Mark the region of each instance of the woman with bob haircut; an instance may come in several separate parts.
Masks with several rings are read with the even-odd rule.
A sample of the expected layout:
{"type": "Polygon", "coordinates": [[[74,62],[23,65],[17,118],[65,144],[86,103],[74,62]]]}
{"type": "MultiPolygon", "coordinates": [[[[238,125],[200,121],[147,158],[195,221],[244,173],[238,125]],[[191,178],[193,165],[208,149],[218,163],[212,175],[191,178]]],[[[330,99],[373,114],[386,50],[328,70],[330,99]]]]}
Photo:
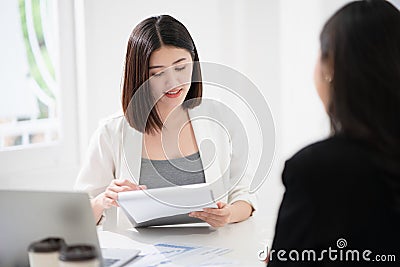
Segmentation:
{"type": "Polygon", "coordinates": [[[250,217],[255,208],[254,196],[249,194],[251,176],[246,171],[240,181],[232,178],[238,176],[237,166],[244,156],[230,150],[230,143],[241,144],[236,140],[230,140],[222,136],[212,127],[191,120],[202,103],[202,86],[198,52],[192,38],[184,25],[169,15],[162,15],[145,19],[134,28],[129,38],[126,54],[122,91],[122,107],[124,114],[107,119],[97,130],[91,140],[87,157],[76,181],[74,189],[89,192],[95,218],[99,223],[103,216],[118,216],[118,226],[123,225],[124,217],[122,213],[111,215],[110,208],[119,206],[116,201],[120,192],[189,184],[212,183],[219,179],[226,185],[230,185],[230,190],[217,204],[218,208],[208,208],[188,215],[202,220],[214,227],[221,227],[228,223],[240,222],[250,217]],[[216,159],[206,170],[205,165],[205,155],[200,148],[200,141],[210,136],[216,140],[216,159]],[[230,165],[227,171],[221,170],[221,165],[230,165]]]}
{"type": "Polygon", "coordinates": [[[275,235],[268,266],[398,266],[399,257],[400,223],[400,12],[391,3],[381,0],[368,0],[349,3],[336,12],[325,24],[320,35],[320,56],[316,64],[314,78],[316,88],[330,118],[332,129],[332,136],[327,139],[308,146],[300,151],[287,161],[283,173],[283,182],[286,188],[278,216],[275,235]],[[289,254],[292,250],[296,250],[300,258],[296,260],[296,253],[289,254]],[[284,260],[278,250],[285,250],[284,260]],[[301,258],[305,250],[306,258],[301,258]]]}

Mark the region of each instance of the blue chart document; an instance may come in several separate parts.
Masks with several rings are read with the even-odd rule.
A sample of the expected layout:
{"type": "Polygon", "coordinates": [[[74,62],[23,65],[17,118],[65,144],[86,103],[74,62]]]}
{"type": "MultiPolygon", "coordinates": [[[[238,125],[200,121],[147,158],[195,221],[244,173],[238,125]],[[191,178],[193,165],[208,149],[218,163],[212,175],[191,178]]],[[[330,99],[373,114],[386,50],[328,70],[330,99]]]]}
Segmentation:
{"type": "Polygon", "coordinates": [[[152,245],[135,241],[125,236],[111,232],[105,231],[99,231],[100,245],[107,248],[135,248],[140,250],[142,252],[134,260],[126,265],[126,267],[172,267],[201,266],[205,267],[214,266],[214,267],[219,266],[226,267],[239,266],[240,262],[228,258],[226,254],[231,252],[233,250],[227,248],[203,246],[196,244],[190,244],[177,242],[165,241],[163,240],[152,245]]]}
{"type": "Polygon", "coordinates": [[[154,245],[158,252],[143,257],[127,266],[136,267],[148,266],[157,267],[169,267],[201,266],[205,267],[212,266],[232,266],[239,263],[221,256],[231,251],[230,249],[223,248],[207,247],[195,245],[185,244],[159,243],[154,245]]]}

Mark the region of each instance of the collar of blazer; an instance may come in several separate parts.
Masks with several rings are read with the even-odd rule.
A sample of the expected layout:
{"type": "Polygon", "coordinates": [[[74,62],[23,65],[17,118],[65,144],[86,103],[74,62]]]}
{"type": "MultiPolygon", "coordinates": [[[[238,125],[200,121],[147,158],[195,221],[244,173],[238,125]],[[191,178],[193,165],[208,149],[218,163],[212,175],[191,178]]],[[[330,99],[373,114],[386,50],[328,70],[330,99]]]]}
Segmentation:
{"type": "MultiPolygon", "coordinates": [[[[217,121],[210,117],[210,113],[197,107],[188,111],[192,125],[204,170],[205,178],[207,183],[211,183],[215,182],[221,178],[221,179],[229,173],[229,165],[231,153],[231,147],[229,135],[224,127],[220,126],[217,126],[217,121]]],[[[131,177],[140,177],[141,155],[143,134],[131,127],[124,118],[123,124],[122,141],[122,162],[126,165],[131,177]]]]}

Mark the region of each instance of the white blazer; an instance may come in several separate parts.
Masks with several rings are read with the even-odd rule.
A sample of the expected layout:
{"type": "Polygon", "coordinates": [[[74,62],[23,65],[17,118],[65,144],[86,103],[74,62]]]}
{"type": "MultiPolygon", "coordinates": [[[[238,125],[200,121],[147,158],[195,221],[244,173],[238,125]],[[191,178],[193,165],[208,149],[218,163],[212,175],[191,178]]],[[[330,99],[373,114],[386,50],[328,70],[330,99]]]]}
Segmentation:
{"type": "MultiPolygon", "coordinates": [[[[247,201],[256,210],[256,195],[248,193],[255,170],[248,169],[248,152],[242,130],[237,128],[238,122],[231,118],[224,117],[227,113],[213,105],[203,104],[199,106],[188,110],[204,170],[206,183],[222,182],[226,194],[219,200],[228,203],[233,203],[239,200],[247,201]]],[[[89,146],[87,154],[75,185],[75,190],[84,191],[92,198],[103,192],[113,179],[129,179],[138,184],[140,173],[143,134],[129,126],[123,114],[113,116],[103,121],[92,137],[89,146]]],[[[120,210],[111,208],[105,212],[104,228],[123,227],[130,227],[131,225],[120,210]]]]}

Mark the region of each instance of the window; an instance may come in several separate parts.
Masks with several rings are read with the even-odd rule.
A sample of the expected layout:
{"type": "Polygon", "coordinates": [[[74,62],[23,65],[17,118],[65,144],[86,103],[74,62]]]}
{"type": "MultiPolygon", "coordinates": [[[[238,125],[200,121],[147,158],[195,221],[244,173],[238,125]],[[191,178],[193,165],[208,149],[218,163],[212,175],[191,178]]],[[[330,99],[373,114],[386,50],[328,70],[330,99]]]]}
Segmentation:
{"type": "Polygon", "coordinates": [[[79,165],[78,110],[76,91],[76,78],[74,12],[74,1],[34,0],[9,0],[0,2],[0,33],[2,37],[0,44],[0,175],[0,188],[30,188],[35,184],[37,189],[52,188],[64,189],[72,185],[79,165]]]}
{"type": "Polygon", "coordinates": [[[0,102],[2,107],[0,111],[0,150],[20,148],[38,144],[49,144],[59,139],[58,88],[54,67],[56,55],[55,32],[54,1],[48,0],[18,0],[13,1],[1,1],[1,9],[8,12],[1,14],[6,23],[0,23],[7,38],[3,39],[0,52],[5,60],[0,61],[2,73],[0,102]]]}

